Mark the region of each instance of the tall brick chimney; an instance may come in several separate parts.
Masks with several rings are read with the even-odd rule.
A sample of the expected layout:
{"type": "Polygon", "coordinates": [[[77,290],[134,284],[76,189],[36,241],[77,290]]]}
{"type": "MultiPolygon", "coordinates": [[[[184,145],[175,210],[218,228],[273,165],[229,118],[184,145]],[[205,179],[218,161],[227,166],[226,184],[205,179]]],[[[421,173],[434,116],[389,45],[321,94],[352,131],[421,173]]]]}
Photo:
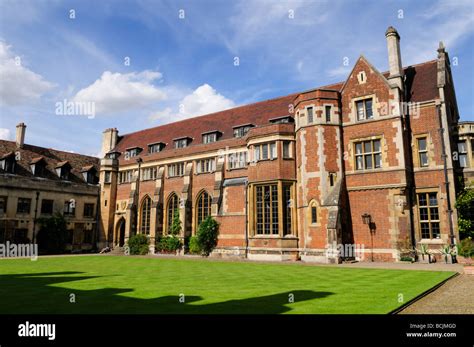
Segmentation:
{"type": "Polygon", "coordinates": [[[26,131],[26,125],[22,122],[23,123],[19,123],[16,127],[16,144],[17,148],[23,148],[24,144],[25,135],[26,131]]]}
{"type": "Polygon", "coordinates": [[[102,146],[102,155],[105,156],[105,154],[114,149],[117,144],[118,138],[118,130],[115,128],[108,128],[110,129],[106,129],[103,133],[102,146]]]}
{"type": "Polygon", "coordinates": [[[394,27],[390,26],[387,30],[385,34],[387,42],[388,54],[389,66],[389,70],[390,74],[388,78],[390,82],[394,83],[401,89],[403,89],[403,82],[402,78],[404,73],[403,72],[400,50],[400,37],[397,31],[394,27]]]}

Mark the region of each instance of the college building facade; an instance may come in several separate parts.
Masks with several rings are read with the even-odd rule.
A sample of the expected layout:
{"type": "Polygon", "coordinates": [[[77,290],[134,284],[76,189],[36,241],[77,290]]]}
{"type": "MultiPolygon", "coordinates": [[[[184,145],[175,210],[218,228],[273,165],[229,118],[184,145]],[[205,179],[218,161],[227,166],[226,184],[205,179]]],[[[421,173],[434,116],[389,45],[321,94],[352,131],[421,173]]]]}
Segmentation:
{"type": "Polygon", "coordinates": [[[48,218],[58,213],[64,216],[67,230],[66,241],[66,252],[87,252],[96,250],[98,238],[98,224],[99,187],[98,183],[99,159],[94,157],[31,145],[25,143],[26,127],[25,123],[19,123],[16,128],[16,141],[0,140],[0,243],[4,244],[8,242],[18,244],[37,243],[40,230],[39,219],[48,218]]]}
{"type": "Polygon", "coordinates": [[[391,26],[385,33],[388,50],[389,71],[381,73],[363,56],[358,59],[348,77],[343,82],[123,135],[115,128],[104,130],[100,168],[100,247],[122,247],[132,234],[142,233],[150,237],[152,253],[157,236],[168,234],[174,212],[179,211],[183,238],[194,235],[203,219],[211,215],[220,224],[218,244],[212,255],[244,257],[251,259],[338,262],[342,256],[327,254],[328,245],[363,245],[357,260],[398,261],[403,250],[426,244],[435,250],[458,239],[455,200],[459,179],[472,164],[473,126],[468,123],[458,124],[459,116],[448,54],[441,42],[437,52],[437,59],[402,68],[399,33],[391,26]],[[453,156],[454,152],[470,157],[462,162],[453,156]]]}

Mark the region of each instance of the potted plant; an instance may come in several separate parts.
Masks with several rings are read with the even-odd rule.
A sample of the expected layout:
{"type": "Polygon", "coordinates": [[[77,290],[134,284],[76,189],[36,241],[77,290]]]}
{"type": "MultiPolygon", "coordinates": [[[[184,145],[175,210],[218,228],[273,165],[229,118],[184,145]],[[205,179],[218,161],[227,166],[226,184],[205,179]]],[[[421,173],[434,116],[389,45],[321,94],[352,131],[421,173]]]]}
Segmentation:
{"type": "Polygon", "coordinates": [[[448,264],[448,256],[452,254],[451,249],[452,248],[448,245],[445,245],[445,246],[441,248],[441,253],[444,257],[445,259],[445,263],[448,264]]]}
{"type": "Polygon", "coordinates": [[[429,256],[428,257],[428,263],[432,262],[431,261],[431,256],[428,250],[428,246],[425,244],[420,244],[420,252],[422,256],[422,260],[424,261],[425,259],[425,255],[429,256]]]}

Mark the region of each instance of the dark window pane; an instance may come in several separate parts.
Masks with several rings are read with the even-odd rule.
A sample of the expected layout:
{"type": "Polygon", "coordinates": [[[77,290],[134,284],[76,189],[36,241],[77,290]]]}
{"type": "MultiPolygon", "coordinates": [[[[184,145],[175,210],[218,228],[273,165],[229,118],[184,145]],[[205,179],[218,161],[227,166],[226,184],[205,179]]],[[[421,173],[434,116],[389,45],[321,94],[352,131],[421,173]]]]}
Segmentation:
{"type": "Polygon", "coordinates": [[[372,156],[370,155],[365,155],[365,168],[368,169],[372,169],[372,156]]]}
{"type": "Polygon", "coordinates": [[[368,99],[365,104],[366,110],[366,117],[367,119],[371,119],[373,118],[372,105],[372,99],[368,99]]]}

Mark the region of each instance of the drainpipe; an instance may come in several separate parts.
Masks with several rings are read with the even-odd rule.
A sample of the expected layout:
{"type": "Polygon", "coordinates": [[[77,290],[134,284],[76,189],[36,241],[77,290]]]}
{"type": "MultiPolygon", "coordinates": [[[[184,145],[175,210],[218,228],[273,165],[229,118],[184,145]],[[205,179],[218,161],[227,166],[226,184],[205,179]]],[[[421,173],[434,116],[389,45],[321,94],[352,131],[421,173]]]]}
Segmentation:
{"type": "Polygon", "coordinates": [[[447,204],[448,220],[450,240],[450,246],[454,246],[455,242],[454,241],[454,234],[452,218],[452,213],[453,213],[451,205],[450,188],[450,184],[448,179],[447,158],[445,143],[444,137],[444,133],[445,129],[444,130],[442,120],[441,103],[436,105],[439,123],[440,128],[439,129],[441,140],[442,149],[443,167],[445,183],[445,188],[447,196],[447,204]]]}
{"type": "Polygon", "coordinates": [[[37,214],[38,208],[39,196],[40,192],[37,191],[36,194],[36,200],[35,204],[36,204],[34,213],[33,228],[32,243],[35,244],[36,240],[36,230],[37,214]]]}
{"type": "Polygon", "coordinates": [[[248,256],[249,241],[248,232],[248,181],[246,181],[245,186],[245,229],[246,227],[245,234],[245,257],[247,260],[248,256]]]}
{"type": "MultiPolygon", "coordinates": [[[[99,233],[100,227],[99,229],[100,217],[100,203],[101,187],[99,184],[99,187],[97,195],[97,200],[95,214],[95,224],[94,229],[93,246],[92,250],[97,252],[98,248],[99,238],[99,233]]],[[[106,245],[104,246],[108,247],[109,246],[108,239],[108,230],[105,236],[106,245]]]]}
{"type": "MultiPolygon", "coordinates": [[[[411,123],[410,116],[411,116],[408,105],[406,108],[407,112],[404,112],[404,116],[402,119],[404,122],[403,127],[407,129],[407,135],[409,143],[407,152],[411,170],[410,169],[409,176],[410,181],[408,188],[408,201],[409,209],[410,227],[411,243],[412,249],[415,255],[415,261],[417,260],[416,243],[415,223],[413,207],[415,206],[414,198],[416,195],[415,181],[414,166],[414,162],[412,148],[412,138],[411,123]]],[[[403,102],[407,102],[408,98],[408,89],[406,85],[403,92],[404,96],[403,102]]],[[[406,80],[406,74],[404,77],[404,83],[406,80]]],[[[401,109],[404,110],[405,106],[401,109]]]]}

